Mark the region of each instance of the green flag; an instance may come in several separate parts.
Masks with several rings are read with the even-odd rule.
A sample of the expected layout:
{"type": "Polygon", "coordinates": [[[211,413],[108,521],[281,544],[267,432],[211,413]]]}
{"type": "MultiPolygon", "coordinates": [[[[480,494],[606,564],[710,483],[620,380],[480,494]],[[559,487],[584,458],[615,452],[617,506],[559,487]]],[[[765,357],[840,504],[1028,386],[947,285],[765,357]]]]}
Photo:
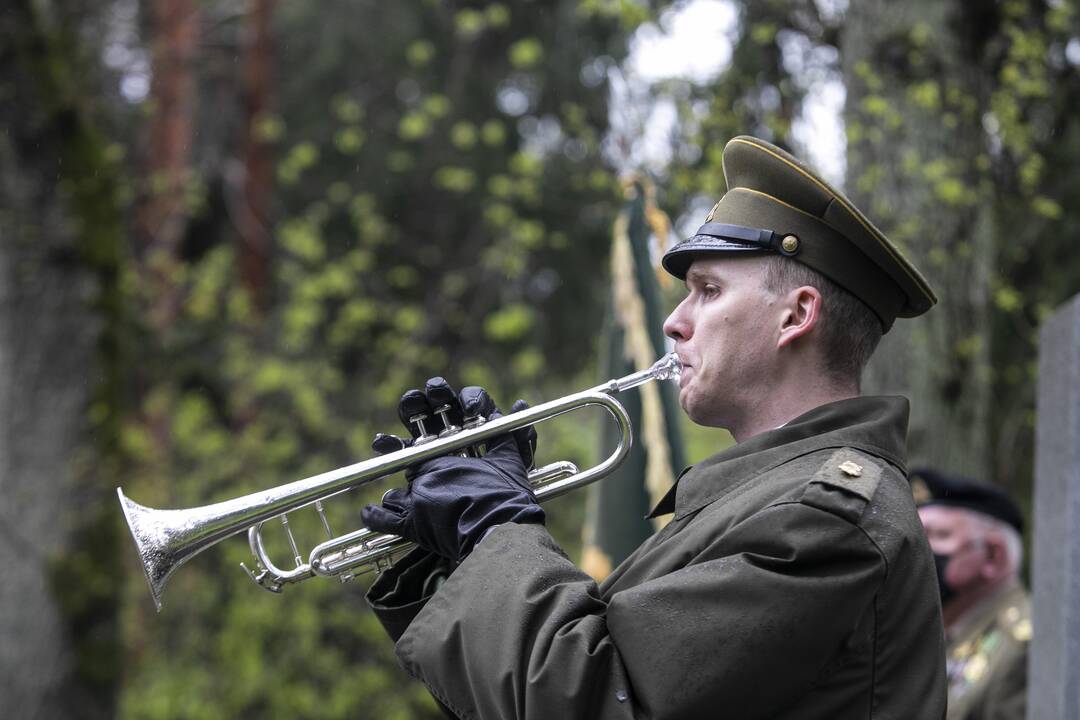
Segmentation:
{"type": "MultiPolygon", "coordinates": [[[[665,494],[684,465],[677,391],[672,383],[650,383],[617,396],[629,413],[634,427],[634,447],[619,469],[590,488],[581,566],[599,581],[657,529],[645,516],[654,504],[665,494]]],[[[652,202],[651,188],[641,178],[626,182],[626,202],[614,225],[611,254],[611,292],[601,351],[601,375],[604,380],[646,369],[666,351],[662,329],[663,315],[656,269],[650,258],[649,242],[650,232],[665,242],[671,224],[652,202]]],[[[608,420],[601,435],[602,457],[606,457],[618,443],[617,428],[608,420]]]]}

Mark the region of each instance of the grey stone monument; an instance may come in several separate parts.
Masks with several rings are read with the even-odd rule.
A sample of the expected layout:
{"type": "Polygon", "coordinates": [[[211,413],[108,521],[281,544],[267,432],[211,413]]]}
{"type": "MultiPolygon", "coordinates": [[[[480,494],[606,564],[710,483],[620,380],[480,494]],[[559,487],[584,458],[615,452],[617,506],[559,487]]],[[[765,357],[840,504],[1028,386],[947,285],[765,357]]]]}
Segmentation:
{"type": "Polygon", "coordinates": [[[1033,559],[1032,570],[1034,634],[1029,657],[1028,720],[1080,718],[1080,294],[1058,309],[1041,327],[1038,375],[1033,559]]]}

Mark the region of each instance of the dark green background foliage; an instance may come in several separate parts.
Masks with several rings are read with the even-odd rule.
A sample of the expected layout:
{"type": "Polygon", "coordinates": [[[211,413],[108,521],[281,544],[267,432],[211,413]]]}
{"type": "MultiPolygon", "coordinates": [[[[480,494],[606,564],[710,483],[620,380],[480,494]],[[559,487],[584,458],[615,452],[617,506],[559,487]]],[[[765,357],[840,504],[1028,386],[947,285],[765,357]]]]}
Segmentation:
{"type": "MultiPolygon", "coordinates": [[[[3,538],[48,535],[49,543],[26,568],[42,597],[1,608],[62,629],[51,639],[65,659],[38,706],[38,716],[154,718],[317,717],[405,718],[438,716],[424,689],[397,669],[391,647],[361,598],[366,583],[310,582],[275,596],[253,587],[237,566],[251,560],[242,536],[201,555],[170,579],[163,613],[155,616],[115,502],[115,487],[151,507],[191,507],[280,484],[366,458],[375,431],[400,431],[394,409],[402,391],[440,373],[456,384],[485,384],[505,407],[518,396],[537,402],[596,384],[612,222],[622,204],[615,158],[601,152],[610,129],[608,71],[625,61],[632,33],[671,5],[620,0],[482,3],[346,1],[272,5],[269,104],[250,118],[244,87],[252,3],[198,2],[198,35],[187,71],[195,88],[183,182],[171,187],[148,155],[156,95],[137,102],[118,93],[126,69],[103,61],[124,24],[128,50],[150,61],[160,30],[150,9],[168,4],[16,2],[0,19],[4,137],[0,147],[0,268],[13,291],[0,322],[28,373],[5,379],[8,396],[46,418],[71,405],[69,433],[10,420],[3,435],[64,462],[64,473],[43,462],[10,471],[13,508],[2,520],[3,538]],[[243,205],[245,149],[255,144],[273,160],[265,217],[253,233],[243,205]],[[145,207],[171,198],[178,230],[175,243],[156,243],[141,223],[145,207]],[[256,240],[268,250],[268,278],[255,288],[243,270],[256,240]],[[66,305],[46,304],[54,286],[69,289],[66,305]],[[75,370],[60,361],[93,356],[75,370]]],[[[924,321],[897,324],[866,377],[866,390],[907,393],[913,400],[912,457],[1008,486],[1026,504],[1030,493],[1037,326],[1051,309],[1077,291],[1080,272],[1070,242],[1080,222],[1073,205],[1080,140],[1073,110],[1080,94],[1078,21],[1075,2],[852,2],[849,7],[806,0],[737,1],[731,63],[709,81],[664,80],[645,93],[679,108],[672,161],[658,171],[659,205],[689,226],[724,192],[720,152],[731,136],[749,132],[805,153],[818,139],[798,131],[799,116],[827,78],[846,88],[846,190],[928,275],[943,301],[924,321]]],[[[540,460],[593,460],[599,422],[591,416],[542,426],[540,460]]],[[[579,547],[584,497],[568,496],[552,504],[548,523],[573,556],[579,547]]],[[[331,521],[338,530],[357,527],[359,507],[381,488],[333,502],[331,521]]],[[[695,461],[725,443],[722,433],[688,427],[688,460],[695,461]]],[[[320,539],[316,522],[301,512],[293,522],[308,546],[320,539]]],[[[284,541],[268,527],[273,550],[285,565],[284,541]]],[[[663,291],[667,308],[681,296],[674,284],[663,291]]]]}
{"type": "MultiPolygon", "coordinates": [[[[126,428],[125,447],[136,468],[127,481],[133,495],[153,506],[190,506],[307,476],[371,455],[368,444],[376,429],[401,433],[394,412],[401,391],[439,373],[458,385],[483,384],[507,405],[519,394],[534,400],[568,389],[567,378],[590,380],[604,290],[603,271],[617,180],[598,157],[608,109],[604,86],[581,83],[582,65],[624,51],[626,27],[620,16],[567,4],[335,3],[280,6],[275,16],[275,110],[255,124],[277,155],[272,300],[266,313],[259,312],[239,282],[229,220],[210,194],[197,204],[194,224],[203,234],[189,234],[173,280],[184,298],[181,316],[141,363],[150,386],[142,395],[142,418],[126,428]]],[[[396,668],[390,645],[362,601],[365,580],[349,586],[314,582],[279,597],[260,592],[238,570],[248,551],[239,539],[177,573],[160,617],[151,617],[140,578],[126,589],[133,614],[125,637],[127,664],[120,712],[130,717],[421,717],[435,712],[425,692],[396,668]]],[[[589,461],[591,444],[572,429],[545,436],[542,454],[589,461]]],[[[336,528],[357,528],[360,498],[338,501],[330,519],[336,528]]],[[[221,167],[208,162],[200,177],[203,188],[222,187],[221,167]]],[[[553,523],[573,546],[575,512],[553,523]]],[[[302,538],[319,539],[312,519],[293,519],[302,538]]]]}

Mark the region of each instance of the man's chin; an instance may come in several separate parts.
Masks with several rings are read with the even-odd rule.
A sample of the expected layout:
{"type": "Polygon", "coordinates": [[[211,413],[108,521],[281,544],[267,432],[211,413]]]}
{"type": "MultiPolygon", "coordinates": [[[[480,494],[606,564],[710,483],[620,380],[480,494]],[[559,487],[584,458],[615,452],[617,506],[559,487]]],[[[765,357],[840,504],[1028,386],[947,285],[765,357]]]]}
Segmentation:
{"type": "Polygon", "coordinates": [[[684,387],[680,389],[679,399],[681,407],[691,421],[699,425],[708,425],[706,416],[700,404],[696,402],[689,390],[689,387],[684,387]]]}
{"type": "Polygon", "coordinates": [[[691,421],[700,426],[718,428],[728,428],[727,419],[717,412],[718,408],[712,406],[707,402],[701,402],[691,394],[688,387],[684,387],[680,391],[679,399],[681,407],[691,421]]]}
{"type": "Polygon", "coordinates": [[[688,389],[685,385],[679,388],[678,400],[681,407],[686,414],[693,420],[692,408],[690,401],[688,389]]]}

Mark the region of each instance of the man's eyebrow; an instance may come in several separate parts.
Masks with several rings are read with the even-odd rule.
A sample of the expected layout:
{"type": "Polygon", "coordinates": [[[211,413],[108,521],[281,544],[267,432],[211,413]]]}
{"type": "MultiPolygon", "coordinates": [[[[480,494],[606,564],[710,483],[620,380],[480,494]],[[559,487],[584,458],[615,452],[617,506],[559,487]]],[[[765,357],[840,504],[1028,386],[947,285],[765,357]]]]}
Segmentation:
{"type": "Polygon", "coordinates": [[[719,280],[712,274],[706,271],[692,268],[686,274],[685,283],[696,282],[718,282],[719,280]]]}

